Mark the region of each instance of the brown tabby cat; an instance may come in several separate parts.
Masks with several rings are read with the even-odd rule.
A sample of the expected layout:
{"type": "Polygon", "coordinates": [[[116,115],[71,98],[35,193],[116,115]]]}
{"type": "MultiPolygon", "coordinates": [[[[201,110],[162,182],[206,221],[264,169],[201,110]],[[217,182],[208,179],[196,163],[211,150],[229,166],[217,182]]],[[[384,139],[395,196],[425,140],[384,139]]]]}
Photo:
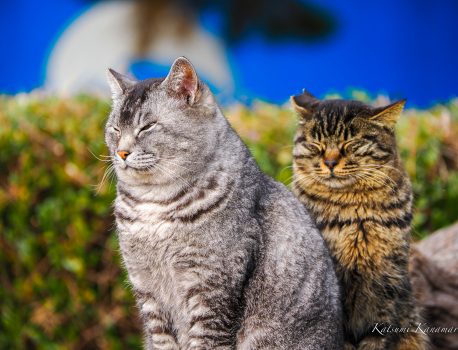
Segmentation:
{"type": "Polygon", "coordinates": [[[299,128],[294,143],[294,177],[293,190],[313,216],[327,243],[335,262],[336,270],[342,284],[346,349],[426,349],[426,335],[417,329],[420,318],[413,299],[408,273],[408,263],[411,221],[412,217],[412,193],[410,183],[397,152],[394,128],[405,104],[403,100],[382,108],[374,108],[357,101],[331,100],[320,101],[305,91],[300,95],[292,97],[292,103],[300,118],[299,128]],[[401,331],[395,327],[405,327],[401,331]]]}

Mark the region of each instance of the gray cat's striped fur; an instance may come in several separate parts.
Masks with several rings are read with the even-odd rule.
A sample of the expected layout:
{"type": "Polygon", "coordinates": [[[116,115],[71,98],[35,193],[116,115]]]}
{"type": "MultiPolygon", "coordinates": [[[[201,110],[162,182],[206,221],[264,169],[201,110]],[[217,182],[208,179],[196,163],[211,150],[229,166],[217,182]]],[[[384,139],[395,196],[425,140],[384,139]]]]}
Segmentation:
{"type": "Polygon", "coordinates": [[[299,202],[286,188],[261,172],[246,147],[224,118],[208,88],[198,79],[192,66],[185,58],[179,58],[175,62],[167,78],[136,82],[113,71],[108,72],[113,94],[113,108],[106,126],[106,141],[114,163],[118,180],[115,213],[122,255],[144,324],[145,348],[153,349],[342,349],[340,302],[337,283],[331,260],[322,238],[299,202]]]}

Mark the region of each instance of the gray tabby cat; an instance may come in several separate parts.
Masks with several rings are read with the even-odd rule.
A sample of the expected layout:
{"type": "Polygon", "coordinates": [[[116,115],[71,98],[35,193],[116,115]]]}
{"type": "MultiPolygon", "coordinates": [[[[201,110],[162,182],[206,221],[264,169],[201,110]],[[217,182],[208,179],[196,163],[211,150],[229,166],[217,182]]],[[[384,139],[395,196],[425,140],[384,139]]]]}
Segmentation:
{"type": "Polygon", "coordinates": [[[333,265],[322,238],[299,202],[286,188],[261,172],[246,147],[224,118],[207,86],[199,80],[190,62],[184,58],[177,58],[166,79],[151,79],[137,82],[110,70],[108,76],[113,95],[113,108],[106,126],[106,141],[114,163],[118,180],[115,213],[122,255],[144,324],[145,347],[153,349],[342,349],[340,300],[333,265]]]}

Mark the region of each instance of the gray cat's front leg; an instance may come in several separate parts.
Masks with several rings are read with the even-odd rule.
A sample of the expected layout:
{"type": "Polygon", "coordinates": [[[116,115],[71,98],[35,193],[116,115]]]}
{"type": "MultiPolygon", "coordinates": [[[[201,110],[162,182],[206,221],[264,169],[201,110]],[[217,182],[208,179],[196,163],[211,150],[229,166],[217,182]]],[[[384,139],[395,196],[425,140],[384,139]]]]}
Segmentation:
{"type": "Polygon", "coordinates": [[[187,294],[188,298],[186,303],[187,313],[189,315],[188,324],[188,328],[184,349],[188,350],[195,349],[211,349],[226,350],[235,349],[235,337],[231,330],[233,325],[232,315],[229,314],[231,309],[226,305],[226,299],[219,295],[205,295],[208,293],[203,293],[194,288],[190,288],[187,294]]]}
{"type": "Polygon", "coordinates": [[[149,350],[155,349],[168,350],[178,350],[179,347],[176,341],[176,337],[172,331],[172,327],[166,316],[162,311],[158,303],[151,294],[147,293],[136,292],[138,308],[144,325],[145,343],[145,348],[149,350]]]}
{"type": "Polygon", "coordinates": [[[188,350],[207,349],[230,350],[236,349],[235,348],[234,336],[225,330],[221,329],[224,327],[219,328],[222,322],[218,315],[214,315],[211,311],[209,312],[194,313],[188,333],[186,344],[184,349],[188,350]]]}

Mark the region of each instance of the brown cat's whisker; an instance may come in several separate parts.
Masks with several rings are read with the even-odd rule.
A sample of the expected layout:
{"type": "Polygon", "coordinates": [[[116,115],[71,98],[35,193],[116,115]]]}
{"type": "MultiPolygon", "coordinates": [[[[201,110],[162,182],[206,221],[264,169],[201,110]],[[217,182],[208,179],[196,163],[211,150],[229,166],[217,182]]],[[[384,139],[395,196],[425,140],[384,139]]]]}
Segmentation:
{"type": "Polygon", "coordinates": [[[388,186],[393,190],[395,189],[396,183],[390,176],[386,174],[379,170],[367,168],[363,170],[368,174],[368,176],[382,180],[387,180],[387,186],[388,186]]]}

